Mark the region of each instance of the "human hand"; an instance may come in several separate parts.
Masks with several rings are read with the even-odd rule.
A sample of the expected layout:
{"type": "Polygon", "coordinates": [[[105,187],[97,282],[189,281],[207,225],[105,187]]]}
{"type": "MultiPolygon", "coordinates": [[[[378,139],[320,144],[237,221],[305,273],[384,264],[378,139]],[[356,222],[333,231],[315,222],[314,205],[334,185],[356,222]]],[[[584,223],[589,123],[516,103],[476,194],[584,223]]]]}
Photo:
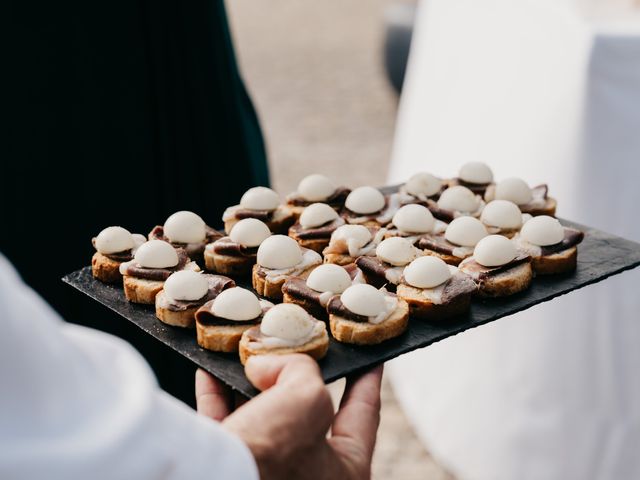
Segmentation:
{"type": "Polygon", "coordinates": [[[245,368],[246,376],[262,393],[233,411],[229,390],[201,369],[196,374],[196,397],[199,413],[223,422],[223,426],[240,437],[253,453],[262,479],[298,478],[303,479],[369,479],[380,411],[380,389],[382,366],[360,376],[349,379],[338,412],[334,414],[332,403],[315,361],[304,355],[291,355],[251,356],[245,368]],[[327,437],[327,432],[331,426],[331,435],[327,437]]]}

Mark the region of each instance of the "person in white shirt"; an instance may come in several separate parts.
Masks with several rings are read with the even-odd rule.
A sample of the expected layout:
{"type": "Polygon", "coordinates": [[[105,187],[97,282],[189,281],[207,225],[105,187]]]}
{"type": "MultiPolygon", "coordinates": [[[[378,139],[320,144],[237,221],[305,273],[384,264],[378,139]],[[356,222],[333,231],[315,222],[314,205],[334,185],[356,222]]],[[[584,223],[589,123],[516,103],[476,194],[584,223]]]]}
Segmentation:
{"type": "Polygon", "coordinates": [[[363,479],[370,477],[370,466],[379,419],[381,367],[348,381],[340,409],[335,414],[316,362],[303,355],[253,357],[246,365],[247,378],[263,393],[233,410],[230,391],[206,372],[198,371],[196,375],[196,396],[199,415],[160,389],[149,367],[132,347],[116,337],[65,322],[37,294],[24,284],[7,260],[0,253],[0,385],[0,479],[175,479],[208,478],[241,480],[258,478],[363,479]]]}

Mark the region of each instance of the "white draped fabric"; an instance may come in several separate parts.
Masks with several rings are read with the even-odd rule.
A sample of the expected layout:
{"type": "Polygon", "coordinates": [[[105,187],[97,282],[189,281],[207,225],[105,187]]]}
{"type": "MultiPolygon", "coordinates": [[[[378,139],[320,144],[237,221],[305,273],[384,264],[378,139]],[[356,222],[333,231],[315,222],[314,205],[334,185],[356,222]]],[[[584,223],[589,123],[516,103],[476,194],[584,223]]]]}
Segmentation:
{"type": "Polygon", "coordinates": [[[222,429],[216,422],[198,415],[184,404],[160,390],[149,367],[133,348],[121,340],[104,333],[63,322],[51,308],[22,282],[7,260],[0,253],[0,386],[0,478],[9,480],[28,479],[93,480],[210,479],[254,480],[258,478],[257,468],[249,450],[238,438],[222,429]]]}
{"type": "MultiPolygon", "coordinates": [[[[491,164],[496,177],[521,176],[532,184],[545,181],[560,204],[557,214],[640,242],[640,22],[637,15],[628,15],[620,22],[615,8],[606,9],[606,22],[593,4],[553,0],[427,0],[420,8],[400,110],[389,182],[400,182],[418,170],[451,177],[464,162],[478,160],[491,164]]],[[[397,394],[416,431],[431,453],[460,479],[497,480],[640,479],[640,271],[633,271],[398,359],[389,365],[388,372],[397,394]]]]}

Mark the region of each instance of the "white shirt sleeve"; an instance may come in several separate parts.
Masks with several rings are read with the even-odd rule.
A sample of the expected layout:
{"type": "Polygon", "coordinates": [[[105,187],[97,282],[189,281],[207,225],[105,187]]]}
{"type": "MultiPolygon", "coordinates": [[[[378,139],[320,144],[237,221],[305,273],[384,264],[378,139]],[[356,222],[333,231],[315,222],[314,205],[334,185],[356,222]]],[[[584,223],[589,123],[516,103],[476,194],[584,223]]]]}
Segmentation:
{"type": "Polygon", "coordinates": [[[245,444],[211,420],[198,415],[185,405],[160,390],[149,367],[135,350],[120,339],[97,331],[65,323],[40,297],[23,283],[6,259],[0,256],[0,478],[23,479],[187,479],[258,479],[258,474],[254,459],[245,444]]]}

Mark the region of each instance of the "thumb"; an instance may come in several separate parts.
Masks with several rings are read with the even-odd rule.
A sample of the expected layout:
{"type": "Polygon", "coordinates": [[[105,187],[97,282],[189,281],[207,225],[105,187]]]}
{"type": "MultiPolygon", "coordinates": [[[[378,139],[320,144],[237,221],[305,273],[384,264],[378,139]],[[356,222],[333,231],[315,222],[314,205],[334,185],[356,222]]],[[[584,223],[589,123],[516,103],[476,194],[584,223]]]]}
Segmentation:
{"type": "Polygon", "coordinates": [[[305,381],[319,383],[324,387],[317,363],[308,356],[303,354],[292,354],[290,355],[259,355],[250,357],[247,362],[245,368],[245,373],[250,382],[259,390],[264,391],[277,384],[286,386],[291,384],[304,385],[305,381]]]}
{"type": "Polygon", "coordinates": [[[239,408],[225,419],[225,426],[250,442],[252,437],[260,438],[260,433],[270,440],[271,445],[281,448],[285,451],[295,445],[299,447],[312,444],[319,438],[323,438],[332,422],[334,414],[331,399],[322,379],[317,363],[307,355],[294,354],[292,355],[262,355],[250,357],[245,366],[245,373],[252,384],[263,392],[239,408]]]}

